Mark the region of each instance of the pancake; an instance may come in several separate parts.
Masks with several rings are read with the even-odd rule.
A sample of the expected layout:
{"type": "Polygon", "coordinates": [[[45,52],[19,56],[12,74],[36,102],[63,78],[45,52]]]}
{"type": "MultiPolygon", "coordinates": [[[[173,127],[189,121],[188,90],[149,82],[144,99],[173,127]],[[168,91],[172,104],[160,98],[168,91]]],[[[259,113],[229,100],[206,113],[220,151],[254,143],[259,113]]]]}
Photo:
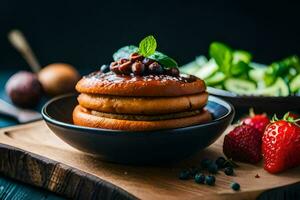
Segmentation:
{"type": "Polygon", "coordinates": [[[84,93],[79,95],[78,101],[81,106],[92,110],[109,113],[124,114],[140,114],[147,115],[164,114],[195,110],[199,109],[205,106],[207,102],[208,98],[208,92],[204,92],[200,94],[189,95],[176,97],[130,97],[110,96],[106,95],[86,94],[84,93]]]}
{"type": "Polygon", "coordinates": [[[76,90],[80,93],[84,93],[106,95],[120,96],[135,97],[161,97],[182,96],[187,95],[198,94],[204,92],[206,88],[204,81],[194,76],[188,75],[182,75],[177,77],[168,75],[148,75],[144,76],[124,75],[118,75],[112,72],[104,73],[98,71],[84,77],[78,82],[76,86],[76,90]]]}
{"type": "Polygon", "coordinates": [[[141,121],[155,121],[160,120],[173,119],[187,117],[191,116],[196,115],[202,112],[202,110],[198,110],[183,112],[175,113],[171,114],[155,115],[135,115],[121,114],[117,114],[107,113],[91,110],[90,111],[91,114],[96,116],[109,118],[116,119],[128,120],[141,121]]]}
{"type": "Polygon", "coordinates": [[[205,123],[211,121],[212,117],[208,111],[204,110],[198,114],[191,116],[179,118],[162,120],[152,121],[145,121],[127,120],[117,119],[93,115],[90,110],[87,110],[79,105],[74,108],[73,114],[73,121],[75,125],[85,126],[90,127],[97,128],[112,129],[116,130],[137,131],[147,131],[164,129],[168,129],[184,127],[205,123]]]}

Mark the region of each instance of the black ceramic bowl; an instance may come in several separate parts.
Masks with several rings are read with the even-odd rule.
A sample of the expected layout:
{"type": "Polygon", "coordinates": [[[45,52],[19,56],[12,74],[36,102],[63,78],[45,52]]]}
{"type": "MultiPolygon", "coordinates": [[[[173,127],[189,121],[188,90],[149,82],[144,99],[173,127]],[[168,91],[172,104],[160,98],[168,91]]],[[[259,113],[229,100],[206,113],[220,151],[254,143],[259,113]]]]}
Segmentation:
{"type": "Polygon", "coordinates": [[[208,92],[212,95],[219,97],[231,103],[235,108],[237,112],[236,117],[237,119],[246,113],[249,113],[249,108],[253,108],[256,113],[267,113],[272,116],[273,114],[277,114],[277,116],[283,116],[286,112],[290,111],[299,112],[300,114],[300,96],[275,97],[253,96],[243,96],[230,92],[224,90],[218,89],[212,87],[208,87],[208,92]]]}
{"type": "Polygon", "coordinates": [[[120,163],[137,164],[152,164],[179,160],[187,157],[213,143],[223,132],[232,121],[234,114],[234,108],[226,102],[218,98],[211,96],[206,107],[213,115],[214,120],[208,123],[182,128],[164,130],[141,132],[133,132],[105,129],[91,128],[73,125],[72,120],[72,113],[73,109],[77,103],[76,99],[77,95],[66,95],[55,98],[46,103],[42,110],[43,117],[50,129],[60,138],[70,145],[82,151],[98,155],[103,160],[120,163]]]}

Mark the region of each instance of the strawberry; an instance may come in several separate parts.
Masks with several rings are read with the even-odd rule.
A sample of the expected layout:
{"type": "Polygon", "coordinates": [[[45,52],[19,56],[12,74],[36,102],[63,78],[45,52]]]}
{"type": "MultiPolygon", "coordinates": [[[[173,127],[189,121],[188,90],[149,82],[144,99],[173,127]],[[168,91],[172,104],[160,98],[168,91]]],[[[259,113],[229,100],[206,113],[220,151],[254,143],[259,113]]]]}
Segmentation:
{"type": "Polygon", "coordinates": [[[296,119],[292,118],[288,112],[283,119],[279,120],[274,116],[272,123],[268,125],[263,136],[262,150],[264,158],[264,169],[271,173],[278,173],[290,168],[292,168],[300,165],[300,158],[299,154],[300,150],[300,127],[297,123],[300,119],[296,119]]]}
{"type": "Polygon", "coordinates": [[[245,124],[252,126],[258,130],[261,134],[262,137],[264,132],[264,131],[266,127],[270,122],[269,118],[268,117],[265,113],[263,114],[255,114],[253,110],[254,109],[250,109],[249,115],[250,116],[242,120],[242,123],[245,124]]]}
{"type": "Polygon", "coordinates": [[[262,139],[261,135],[259,131],[253,127],[249,125],[244,124],[239,126],[238,126],[231,131],[230,133],[225,136],[223,146],[223,151],[225,155],[229,158],[231,158],[234,160],[251,163],[255,164],[261,160],[261,147],[262,139]]]}

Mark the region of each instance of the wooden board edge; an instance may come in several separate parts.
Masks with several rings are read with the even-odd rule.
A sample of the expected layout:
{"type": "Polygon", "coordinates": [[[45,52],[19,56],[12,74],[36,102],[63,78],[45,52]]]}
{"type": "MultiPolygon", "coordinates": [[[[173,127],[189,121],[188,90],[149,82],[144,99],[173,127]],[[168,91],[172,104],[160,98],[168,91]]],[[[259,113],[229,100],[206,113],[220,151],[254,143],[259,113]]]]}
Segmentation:
{"type": "Polygon", "coordinates": [[[76,199],[138,199],[136,197],[119,187],[100,178],[64,164],[44,157],[6,144],[0,144],[0,173],[3,175],[27,184],[43,188],[67,198],[76,199]]]}
{"type": "Polygon", "coordinates": [[[9,131],[14,130],[22,129],[25,128],[29,127],[34,126],[37,124],[40,124],[44,122],[45,124],[44,120],[40,119],[41,120],[38,120],[26,123],[14,125],[0,128],[0,134],[2,134],[9,131]]]}

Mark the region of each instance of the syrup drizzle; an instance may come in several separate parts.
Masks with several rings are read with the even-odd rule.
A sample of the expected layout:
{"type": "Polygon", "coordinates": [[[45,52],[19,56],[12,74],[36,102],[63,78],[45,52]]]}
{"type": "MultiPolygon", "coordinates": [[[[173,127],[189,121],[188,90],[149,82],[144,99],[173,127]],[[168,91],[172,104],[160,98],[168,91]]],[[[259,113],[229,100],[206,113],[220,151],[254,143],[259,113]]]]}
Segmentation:
{"type": "Polygon", "coordinates": [[[134,76],[133,74],[127,75],[118,75],[112,72],[104,73],[100,71],[96,71],[86,76],[83,77],[86,78],[90,78],[97,79],[110,83],[116,83],[129,82],[144,81],[148,82],[149,81],[159,81],[163,82],[170,81],[177,81],[185,83],[189,83],[193,82],[197,80],[197,77],[191,75],[181,74],[179,76],[161,75],[156,75],[138,76],[134,76]]]}

